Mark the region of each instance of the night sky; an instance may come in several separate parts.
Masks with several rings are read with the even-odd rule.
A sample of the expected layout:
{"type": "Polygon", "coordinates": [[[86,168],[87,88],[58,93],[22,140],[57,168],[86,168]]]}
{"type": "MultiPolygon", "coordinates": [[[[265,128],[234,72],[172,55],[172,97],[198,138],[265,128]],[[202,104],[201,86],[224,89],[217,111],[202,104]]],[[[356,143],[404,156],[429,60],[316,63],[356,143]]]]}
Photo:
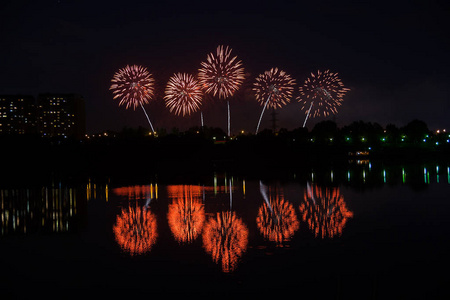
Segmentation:
{"type": "MultiPolygon", "coordinates": [[[[165,86],[170,76],[176,72],[196,73],[201,61],[220,44],[229,45],[243,63],[247,78],[240,92],[230,100],[233,133],[241,129],[254,131],[261,110],[251,91],[251,85],[257,75],[273,67],[280,67],[297,80],[296,95],[299,87],[312,71],[329,69],[339,73],[344,84],[351,89],[335,119],[340,127],[358,120],[377,122],[384,126],[391,123],[401,126],[416,118],[425,121],[431,129],[450,128],[449,48],[450,6],[447,1],[272,1],[268,2],[220,1],[201,2],[185,1],[99,1],[71,0],[49,1],[15,1],[1,0],[0,8],[0,94],[29,94],[35,96],[44,92],[77,93],[85,97],[88,134],[108,130],[120,130],[124,127],[149,126],[142,111],[119,107],[109,88],[113,73],[127,64],[144,65],[152,72],[157,84],[157,99],[146,107],[155,127],[170,129],[175,126],[184,129],[201,124],[198,112],[189,118],[171,116],[162,101],[165,86]]],[[[217,99],[208,99],[204,106],[205,125],[226,128],[226,103],[217,99]]],[[[291,129],[302,126],[305,116],[294,98],[291,103],[278,111],[279,126],[291,129]]],[[[270,115],[266,114],[261,127],[270,127],[270,115]]],[[[309,129],[322,119],[308,120],[309,129]]]]}

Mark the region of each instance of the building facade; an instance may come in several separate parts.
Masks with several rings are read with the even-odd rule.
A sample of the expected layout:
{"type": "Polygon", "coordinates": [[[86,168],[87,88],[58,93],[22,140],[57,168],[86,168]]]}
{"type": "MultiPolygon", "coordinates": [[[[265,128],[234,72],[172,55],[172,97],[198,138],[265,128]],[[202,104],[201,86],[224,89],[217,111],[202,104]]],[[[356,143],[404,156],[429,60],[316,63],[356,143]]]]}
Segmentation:
{"type": "Polygon", "coordinates": [[[14,135],[33,134],[37,134],[37,120],[35,100],[33,96],[21,95],[0,95],[0,134],[14,135]]]}
{"type": "Polygon", "coordinates": [[[37,111],[38,119],[38,126],[39,134],[43,137],[62,137],[64,138],[71,137],[80,139],[84,137],[85,133],[85,109],[84,100],[80,95],[74,94],[47,94],[38,94],[38,107],[37,111]]]}

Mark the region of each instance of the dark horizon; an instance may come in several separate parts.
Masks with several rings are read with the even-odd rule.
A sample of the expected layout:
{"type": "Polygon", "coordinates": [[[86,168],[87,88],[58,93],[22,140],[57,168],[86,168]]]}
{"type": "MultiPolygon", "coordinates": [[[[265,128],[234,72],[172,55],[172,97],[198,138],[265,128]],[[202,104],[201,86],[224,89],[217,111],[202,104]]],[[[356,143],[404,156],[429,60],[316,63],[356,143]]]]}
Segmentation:
{"type": "MultiPolygon", "coordinates": [[[[296,91],[290,104],[278,111],[279,126],[291,129],[302,126],[305,116],[295,98],[299,86],[312,71],[329,69],[339,74],[345,86],[351,89],[334,119],[340,126],[359,120],[378,123],[384,126],[390,123],[400,126],[414,119],[424,120],[432,130],[450,127],[450,122],[446,112],[450,111],[448,82],[449,48],[447,42],[449,4],[441,1],[430,1],[426,3],[393,2],[360,3],[323,1],[316,3],[261,2],[250,4],[229,2],[225,5],[215,2],[181,4],[177,3],[144,4],[131,2],[111,1],[107,4],[78,1],[5,1],[0,6],[1,57],[8,58],[0,61],[0,94],[29,94],[35,96],[40,93],[76,93],[82,95],[86,102],[87,133],[149,125],[141,110],[126,110],[115,101],[109,88],[113,73],[128,64],[138,64],[148,67],[156,79],[157,100],[146,107],[154,126],[187,128],[201,124],[199,112],[187,118],[172,116],[164,106],[162,97],[168,78],[175,72],[197,72],[201,61],[220,44],[229,45],[243,63],[247,77],[241,90],[230,100],[232,131],[254,131],[262,108],[254,99],[251,87],[257,75],[273,67],[280,67],[297,80],[296,91]]],[[[205,125],[226,128],[226,101],[216,100],[205,103],[205,125]]],[[[270,110],[264,116],[261,128],[270,128],[270,110]]],[[[307,127],[311,128],[322,119],[308,119],[307,127]]]]}

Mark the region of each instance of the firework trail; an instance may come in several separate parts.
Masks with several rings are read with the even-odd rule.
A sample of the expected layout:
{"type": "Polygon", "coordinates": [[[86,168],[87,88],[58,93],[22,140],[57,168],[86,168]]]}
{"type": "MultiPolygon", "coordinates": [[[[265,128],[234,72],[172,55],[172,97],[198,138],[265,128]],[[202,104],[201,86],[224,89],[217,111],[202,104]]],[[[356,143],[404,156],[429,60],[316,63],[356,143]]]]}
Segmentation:
{"type": "Polygon", "coordinates": [[[166,106],[168,107],[170,112],[179,115],[189,115],[194,112],[198,110],[201,104],[203,95],[199,82],[191,75],[184,73],[177,73],[170,78],[166,88],[164,97],[166,106]]]}
{"type": "Polygon", "coordinates": [[[317,74],[311,73],[310,77],[306,79],[304,85],[299,88],[300,94],[298,100],[302,105],[302,110],[305,110],[306,117],[303,126],[304,128],[307,120],[311,115],[313,118],[322,115],[326,117],[330,114],[336,114],[338,106],[342,105],[343,97],[350,89],[345,87],[342,82],[337,73],[333,73],[328,70],[322,72],[318,69],[317,74]]]}
{"type": "Polygon", "coordinates": [[[285,72],[277,68],[274,68],[259,75],[256,79],[253,90],[255,93],[256,99],[263,107],[256,130],[257,135],[263,114],[267,106],[274,108],[280,108],[290,102],[295,84],[295,79],[293,79],[285,72]]]}
{"type": "MultiPolygon", "coordinates": [[[[207,56],[207,60],[201,63],[201,67],[199,70],[199,80],[206,93],[213,94],[213,96],[218,95],[219,99],[225,99],[233,96],[242,84],[244,79],[244,69],[242,66],[242,62],[237,60],[237,56],[231,57],[232,48],[219,45],[216,50],[216,53],[211,53],[207,56]]],[[[228,135],[230,135],[230,115],[229,102],[227,99],[228,123],[228,135]]]]}
{"type": "Polygon", "coordinates": [[[128,65],[114,74],[112,81],[111,79],[112,84],[110,88],[113,92],[113,99],[120,99],[118,106],[125,105],[127,110],[131,106],[135,110],[137,106],[141,106],[154,134],[154,129],[146,111],[145,110],[143,104],[148,104],[154,95],[154,80],[151,73],[144,67],[136,65],[129,66],[128,65]]]}

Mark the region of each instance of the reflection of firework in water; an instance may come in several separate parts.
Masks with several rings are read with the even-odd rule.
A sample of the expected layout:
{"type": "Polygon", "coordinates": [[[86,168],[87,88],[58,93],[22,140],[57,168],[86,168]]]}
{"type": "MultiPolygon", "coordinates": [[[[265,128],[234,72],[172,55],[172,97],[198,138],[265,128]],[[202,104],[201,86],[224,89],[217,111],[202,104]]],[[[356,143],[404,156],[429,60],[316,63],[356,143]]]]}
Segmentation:
{"type": "Polygon", "coordinates": [[[280,193],[276,193],[276,198],[274,199],[270,196],[269,203],[265,202],[260,208],[256,220],[257,226],[264,238],[277,243],[280,245],[284,242],[289,240],[299,228],[299,223],[293,205],[287,201],[285,201],[283,195],[280,193]]]}
{"type": "Polygon", "coordinates": [[[257,77],[253,89],[255,93],[256,99],[263,107],[256,130],[256,134],[258,132],[260,123],[264,112],[267,106],[275,109],[281,107],[285,105],[289,102],[293,92],[295,83],[295,79],[292,79],[290,75],[287,74],[283,71],[276,68],[272,68],[272,69],[261,74],[257,77]]]}
{"type": "Polygon", "coordinates": [[[166,105],[169,109],[169,111],[177,115],[189,115],[199,109],[202,99],[203,93],[200,85],[198,81],[191,75],[184,73],[177,73],[170,78],[166,88],[164,97],[166,105]]]}
{"type": "Polygon", "coordinates": [[[176,195],[176,199],[169,205],[167,217],[168,217],[168,222],[175,239],[179,242],[192,242],[201,232],[205,218],[205,214],[204,207],[201,202],[200,193],[196,193],[197,186],[169,186],[170,188],[169,193],[176,195]]]}
{"type": "Polygon", "coordinates": [[[129,66],[128,65],[114,74],[112,81],[111,79],[112,84],[110,88],[113,91],[114,99],[120,98],[119,105],[126,105],[127,110],[131,106],[135,108],[140,105],[149,103],[154,93],[154,80],[148,70],[144,67],[136,65],[129,66]]]}
{"type": "Polygon", "coordinates": [[[302,105],[302,110],[305,110],[305,114],[307,115],[306,120],[309,116],[313,117],[317,117],[322,115],[326,116],[337,113],[337,108],[342,104],[344,95],[351,89],[345,88],[341,80],[338,76],[338,73],[333,73],[328,70],[322,72],[319,70],[317,74],[311,73],[311,77],[306,80],[303,86],[299,90],[301,95],[297,98],[302,105]]]}
{"type": "Polygon", "coordinates": [[[221,263],[223,272],[230,272],[236,269],[238,260],[246,250],[248,241],[248,230],[247,228],[240,218],[236,217],[235,212],[220,212],[222,213],[217,213],[216,218],[212,218],[205,224],[203,234],[203,245],[206,251],[211,254],[214,262],[218,264],[221,263]]]}
{"type": "Polygon", "coordinates": [[[129,252],[132,256],[135,255],[143,254],[149,251],[155,243],[157,238],[157,228],[156,217],[149,210],[138,207],[134,208],[128,206],[128,209],[122,209],[121,214],[117,216],[116,222],[113,228],[115,234],[116,240],[120,246],[125,252],[129,252]]]}
{"type": "Polygon", "coordinates": [[[304,194],[304,199],[299,208],[303,219],[314,233],[316,237],[320,235],[323,238],[327,237],[332,238],[337,235],[341,235],[344,227],[349,218],[353,217],[353,213],[347,209],[344,198],[340,193],[339,188],[320,188],[316,186],[310,187],[308,187],[304,194]]]}
{"type": "Polygon", "coordinates": [[[210,53],[207,57],[207,61],[201,63],[201,67],[199,70],[199,79],[201,84],[205,89],[206,92],[214,95],[218,94],[219,98],[226,98],[232,96],[239,88],[243,82],[244,78],[244,71],[241,61],[237,61],[237,57],[231,57],[231,53],[232,49],[224,46],[217,46],[216,54],[210,53]]]}

